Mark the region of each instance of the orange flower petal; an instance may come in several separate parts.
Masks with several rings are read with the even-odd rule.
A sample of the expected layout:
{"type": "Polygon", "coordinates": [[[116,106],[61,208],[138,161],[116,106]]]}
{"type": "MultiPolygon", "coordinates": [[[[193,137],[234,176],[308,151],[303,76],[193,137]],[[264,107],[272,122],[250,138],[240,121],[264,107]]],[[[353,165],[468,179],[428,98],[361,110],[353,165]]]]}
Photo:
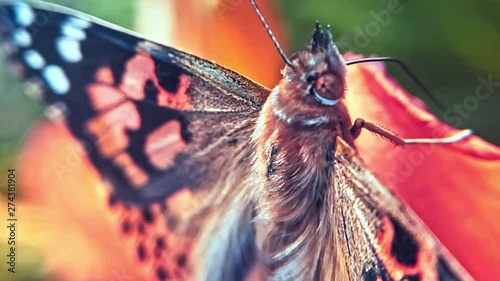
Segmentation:
{"type": "MultiPolygon", "coordinates": [[[[500,264],[500,226],[496,223],[500,214],[500,190],[498,185],[500,174],[500,149],[475,136],[456,144],[439,146],[435,145],[425,145],[398,147],[364,131],[357,141],[361,155],[371,170],[387,185],[398,193],[412,208],[452,253],[477,280],[493,280],[500,275],[500,268],[496,265],[500,264]]],[[[421,138],[449,136],[459,131],[443,123],[427,111],[422,102],[407,93],[388,76],[381,64],[365,64],[349,67],[347,103],[352,119],[360,117],[383,126],[405,138],[421,138]]]]}
{"type": "Polygon", "coordinates": [[[24,238],[43,252],[45,266],[48,276],[56,280],[129,280],[144,279],[147,275],[137,266],[133,255],[120,236],[116,219],[106,205],[107,201],[104,187],[82,152],[81,147],[61,124],[55,124],[48,122],[41,122],[31,133],[19,158],[17,171],[19,179],[19,186],[23,186],[23,198],[20,210],[20,220],[24,226],[24,235],[19,235],[20,240],[24,238]]]}
{"type": "MultiPolygon", "coordinates": [[[[280,77],[279,69],[283,67],[282,61],[269,37],[248,0],[178,0],[172,1],[160,0],[138,1],[139,9],[144,12],[139,13],[138,28],[140,32],[168,45],[218,63],[268,87],[275,87],[280,77]],[[171,14],[157,17],[151,16],[151,6],[163,7],[163,11],[173,9],[171,14]]],[[[273,3],[269,1],[259,1],[259,6],[280,43],[284,44],[283,34],[278,18],[273,10],[273,3]]]]}

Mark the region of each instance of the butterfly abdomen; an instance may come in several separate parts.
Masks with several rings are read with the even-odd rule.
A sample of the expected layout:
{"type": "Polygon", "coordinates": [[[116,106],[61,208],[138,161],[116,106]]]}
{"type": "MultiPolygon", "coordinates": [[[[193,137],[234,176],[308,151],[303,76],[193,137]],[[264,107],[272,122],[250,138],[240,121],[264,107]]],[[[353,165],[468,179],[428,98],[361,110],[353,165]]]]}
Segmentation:
{"type": "MultiPolygon", "coordinates": [[[[327,230],[333,225],[333,202],[332,177],[334,166],[334,154],[335,138],[338,133],[337,126],[307,127],[287,123],[274,114],[271,96],[263,108],[254,136],[256,148],[254,169],[259,179],[256,195],[257,219],[257,242],[263,249],[263,258],[272,276],[277,279],[286,280],[313,280],[320,273],[315,271],[318,265],[328,259],[329,268],[333,270],[335,257],[333,253],[324,254],[323,250],[333,251],[335,238],[327,230]]],[[[329,271],[322,264],[321,271],[329,271]]]]}

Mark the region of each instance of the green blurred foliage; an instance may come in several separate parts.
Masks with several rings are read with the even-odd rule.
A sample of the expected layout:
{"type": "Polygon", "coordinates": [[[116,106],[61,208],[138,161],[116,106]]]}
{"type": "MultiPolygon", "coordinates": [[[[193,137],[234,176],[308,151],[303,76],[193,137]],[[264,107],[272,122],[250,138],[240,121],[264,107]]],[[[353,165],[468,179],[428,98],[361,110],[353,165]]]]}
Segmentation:
{"type": "Polygon", "coordinates": [[[319,20],[323,25],[330,24],[334,35],[334,40],[343,52],[351,51],[368,56],[376,55],[397,57],[407,63],[446,106],[449,111],[442,111],[430,102],[407,76],[396,66],[387,65],[389,72],[407,89],[416,96],[424,100],[436,116],[453,126],[473,129],[476,134],[495,144],[500,144],[499,108],[500,102],[500,0],[483,0],[439,1],[423,0],[419,1],[377,0],[280,0],[281,13],[285,20],[287,31],[291,40],[290,53],[301,48],[309,41],[315,21],[319,20]],[[476,97],[476,88],[481,85],[480,76],[488,80],[488,76],[498,84],[490,92],[483,87],[479,93],[490,96],[482,100],[476,97]],[[456,113],[457,107],[463,107],[463,113],[456,113]]]}

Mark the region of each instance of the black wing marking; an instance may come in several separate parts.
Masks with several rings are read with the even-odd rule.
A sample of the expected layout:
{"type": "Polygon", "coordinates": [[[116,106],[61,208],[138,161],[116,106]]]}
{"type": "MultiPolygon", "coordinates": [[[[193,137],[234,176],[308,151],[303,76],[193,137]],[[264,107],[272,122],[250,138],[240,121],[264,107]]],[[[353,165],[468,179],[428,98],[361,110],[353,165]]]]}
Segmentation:
{"type": "Polygon", "coordinates": [[[407,207],[388,189],[381,184],[368,170],[350,147],[342,139],[337,138],[335,177],[337,230],[341,248],[349,270],[351,280],[438,280],[443,281],[474,280],[446,250],[411,210],[407,207]]]}

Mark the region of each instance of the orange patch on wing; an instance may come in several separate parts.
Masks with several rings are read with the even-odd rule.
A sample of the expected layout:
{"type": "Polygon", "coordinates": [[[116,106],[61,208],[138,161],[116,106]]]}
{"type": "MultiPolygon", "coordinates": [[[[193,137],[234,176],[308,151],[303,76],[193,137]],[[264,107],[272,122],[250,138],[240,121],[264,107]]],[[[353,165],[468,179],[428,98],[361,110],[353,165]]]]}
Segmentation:
{"type": "Polygon", "coordinates": [[[160,88],[159,87],[159,92],[158,101],[159,105],[165,106],[173,108],[183,109],[187,109],[191,108],[191,97],[187,94],[187,90],[190,86],[191,80],[187,75],[181,74],[179,77],[179,82],[177,92],[173,94],[160,88]]]}
{"type": "Polygon", "coordinates": [[[186,147],[186,144],[182,138],[181,133],[181,124],[177,121],[170,121],[158,128],[149,135],[147,136],[145,146],[145,152],[149,159],[150,163],[158,169],[164,169],[172,165],[176,155],[186,147]]]}
{"type": "Polygon", "coordinates": [[[379,233],[377,237],[376,250],[380,257],[384,262],[384,264],[392,278],[396,280],[402,280],[402,278],[406,276],[420,274],[421,280],[425,281],[430,280],[438,280],[436,269],[436,261],[432,252],[426,245],[419,244],[419,247],[416,264],[413,266],[407,266],[398,262],[391,252],[392,247],[392,243],[395,237],[395,232],[393,224],[387,216],[382,217],[383,229],[384,231],[379,233]]]}
{"type": "MultiPolygon", "coordinates": [[[[145,99],[145,87],[147,82],[150,80],[158,91],[158,105],[178,109],[188,110],[192,107],[191,97],[187,94],[187,90],[190,86],[191,80],[187,75],[181,74],[179,77],[179,82],[177,86],[177,92],[173,93],[166,90],[160,86],[159,81],[155,71],[155,63],[153,59],[146,54],[141,53],[130,59],[127,63],[122,82],[119,86],[122,91],[129,97],[136,100],[141,100],[145,99]]],[[[167,72],[166,75],[170,75],[167,72]]]]}
{"type": "Polygon", "coordinates": [[[123,169],[124,173],[128,179],[134,186],[138,187],[143,186],[149,181],[149,177],[134,161],[129,154],[125,153],[121,153],[112,160],[115,164],[123,169]]]}
{"type": "Polygon", "coordinates": [[[144,87],[147,81],[155,76],[154,71],[155,67],[154,62],[150,57],[144,54],[138,54],[129,60],[126,64],[126,69],[123,77],[122,82],[119,87],[125,92],[127,96],[133,99],[139,100],[143,100],[145,97],[144,87]]]}
{"type": "Polygon", "coordinates": [[[128,146],[129,140],[126,134],[126,129],[133,130],[137,130],[140,126],[141,120],[138,112],[134,104],[130,102],[126,102],[107,112],[103,113],[97,117],[91,120],[86,124],[86,128],[90,133],[96,137],[99,151],[105,156],[110,157],[124,150],[128,146]]]}
{"type": "Polygon", "coordinates": [[[121,91],[114,87],[106,85],[100,84],[90,84],[87,88],[88,95],[93,108],[97,110],[101,110],[117,104],[125,100],[125,96],[121,91]]]}
{"type": "Polygon", "coordinates": [[[114,84],[114,77],[112,71],[110,67],[103,67],[97,70],[95,77],[97,81],[110,84],[114,84]]]}
{"type": "Polygon", "coordinates": [[[187,256],[192,246],[192,236],[187,236],[168,229],[165,217],[169,210],[163,208],[158,204],[151,205],[145,209],[140,209],[136,207],[131,207],[125,208],[122,204],[118,204],[114,210],[118,216],[118,220],[121,221],[121,225],[126,224],[126,228],[122,228],[122,233],[129,238],[129,242],[133,243],[135,259],[147,268],[150,273],[150,280],[191,280],[189,277],[189,269],[187,265],[187,256]]]}
{"type": "Polygon", "coordinates": [[[198,210],[198,205],[196,205],[197,201],[194,194],[191,190],[187,188],[183,188],[178,191],[174,194],[167,198],[167,206],[170,213],[182,219],[191,216],[194,210],[198,210]]]}

